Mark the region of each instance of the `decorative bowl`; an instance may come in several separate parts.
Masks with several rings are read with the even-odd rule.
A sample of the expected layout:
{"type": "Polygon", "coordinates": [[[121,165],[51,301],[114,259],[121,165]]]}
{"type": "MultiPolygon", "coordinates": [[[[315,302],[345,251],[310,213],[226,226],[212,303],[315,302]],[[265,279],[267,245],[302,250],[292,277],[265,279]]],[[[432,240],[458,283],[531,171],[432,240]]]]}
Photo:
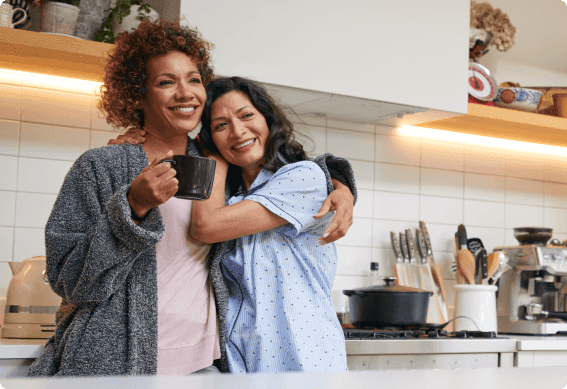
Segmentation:
{"type": "Polygon", "coordinates": [[[543,92],[533,89],[514,87],[502,87],[504,88],[499,88],[497,97],[494,101],[494,106],[529,112],[536,112],[540,101],[543,95],[543,92]]]}

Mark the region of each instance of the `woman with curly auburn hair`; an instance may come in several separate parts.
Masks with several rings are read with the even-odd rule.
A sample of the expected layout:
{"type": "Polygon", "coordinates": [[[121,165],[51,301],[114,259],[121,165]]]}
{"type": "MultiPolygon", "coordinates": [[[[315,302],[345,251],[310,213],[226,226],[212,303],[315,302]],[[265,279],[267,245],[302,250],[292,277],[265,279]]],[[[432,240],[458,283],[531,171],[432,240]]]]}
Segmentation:
{"type": "MultiPolygon", "coordinates": [[[[194,240],[188,233],[191,219],[192,201],[172,197],[178,189],[175,172],[168,163],[158,163],[175,155],[200,155],[200,147],[187,135],[198,127],[206,100],[205,85],[213,78],[209,52],[211,45],[202,39],[197,31],[175,23],[143,21],[137,30],[120,36],[108,59],[100,107],[107,112],[107,121],[118,127],[131,125],[143,127],[147,132],[144,144],[123,144],[90,149],[78,158],[66,176],[45,228],[47,277],[53,290],[64,299],[57,313],[55,335],[48,341],[42,354],[30,367],[28,376],[93,376],[209,373],[228,370],[225,348],[225,319],[228,293],[220,269],[220,258],[228,249],[227,243],[212,245],[194,240]]],[[[327,211],[330,205],[347,213],[352,210],[353,197],[345,185],[328,197],[327,211]]],[[[321,167],[326,170],[326,160],[320,160],[321,167]]],[[[338,220],[335,229],[346,223],[338,220]]],[[[333,231],[336,240],[342,234],[333,231]]]]}

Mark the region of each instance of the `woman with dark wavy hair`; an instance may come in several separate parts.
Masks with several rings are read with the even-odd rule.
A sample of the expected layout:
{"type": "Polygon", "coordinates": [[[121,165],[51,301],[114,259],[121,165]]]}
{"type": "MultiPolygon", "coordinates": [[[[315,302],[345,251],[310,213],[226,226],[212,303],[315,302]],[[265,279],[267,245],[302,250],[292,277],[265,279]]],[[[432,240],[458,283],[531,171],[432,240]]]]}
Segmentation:
{"type": "Polygon", "coordinates": [[[331,213],[319,220],[313,219],[332,186],[321,167],[308,159],[301,144],[294,140],[293,127],[263,87],[253,81],[238,77],[215,79],[207,87],[207,98],[202,119],[201,141],[212,153],[209,157],[217,161],[213,192],[208,200],[193,204],[191,230],[192,238],[210,243],[235,239],[234,247],[222,257],[222,273],[227,281],[229,294],[226,321],[226,349],[229,368],[232,373],[303,371],[310,372],[326,372],[347,371],[345,341],[331,298],[331,290],[336,271],[337,255],[334,243],[323,245],[317,240],[332,221],[331,213]],[[225,206],[225,182],[230,182],[230,199],[225,206]]]}
{"type": "MultiPolygon", "coordinates": [[[[293,124],[288,120],[283,111],[261,85],[251,80],[239,77],[217,79],[207,90],[207,98],[202,118],[202,129],[199,135],[204,145],[211,151],[219,153],[219,151],[212,138],[211,129],[212,104],[220,97],[231,91],[238,91],[247,95],[253,105],[265,119],[270,130],[266,143],[263,161],[263,169],[274,172],[286,164],[300,161],[304,161],[309,159],[303,149],[302,145],[296,141],[293,131],[293,124]]],[[[232,171],[227,178],[228,185],[231,190],[233,196],[242,183],[242,179],[239,167],[231,165],[232,171]]]]}
{"type": "MultiPolygon", "coordinates": [[[[206,100],[205,87],[213,77],[209,51],[212,45],[202,39],[196,30],[161,21],[153,23],[144,20],[136,31],[121,35],[108,58],[99,107],[106,112],[108,122],[117,127],[142,126],[146,129],[146,142],[136,145],[124,144],[91,149],[78,158],[66,177],[45,228],[47,277],[53,290],[64,299],[56,316],[56,332],[29,370],[29,376],[185,375],[186,374],[228,370],[225,348],[225,319],[228,293],[220,268],[220,259],[227,249],[227,243],[212,245],[193,239],[188,235],[193,201],[173,198],[178,188],[175,172],[168,163],[158,163],[174,154],[201,155],[200,147],[187,135],[198,127],[206,100]]],[[[352,209],[352,197],[350,193],[330,202],[352,209]]]]}

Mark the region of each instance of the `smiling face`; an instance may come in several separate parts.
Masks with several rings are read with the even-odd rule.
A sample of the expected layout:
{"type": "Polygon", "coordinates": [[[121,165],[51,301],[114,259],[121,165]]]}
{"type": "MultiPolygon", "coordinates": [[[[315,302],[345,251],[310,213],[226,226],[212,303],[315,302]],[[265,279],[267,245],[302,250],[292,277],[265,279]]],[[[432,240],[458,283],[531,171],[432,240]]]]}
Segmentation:
{"type": "Polygon", "coordinates": [[[230,163],[242,167],[244,172],[256,176],[262,168],[258,165],[262,164],[269,132],[268,126],[264,117],[254,106],[243,92],[232,91],[217,99],[212,105],[211,126],[212,138],[220,153],[230,163]]]}
{"type": "Polygon", "coordinates": [[[193,58],[179,51],[172,51],[165,54],[151,58],[146,65],[148,75],[147,82],[147,92],[143,101],[143,107],[145,122],[144,127],[149,133],[162,138],[171,138],[187,134],[195,129],[200,121],[206,97],[206,93],[196,64],[193,58]]]}

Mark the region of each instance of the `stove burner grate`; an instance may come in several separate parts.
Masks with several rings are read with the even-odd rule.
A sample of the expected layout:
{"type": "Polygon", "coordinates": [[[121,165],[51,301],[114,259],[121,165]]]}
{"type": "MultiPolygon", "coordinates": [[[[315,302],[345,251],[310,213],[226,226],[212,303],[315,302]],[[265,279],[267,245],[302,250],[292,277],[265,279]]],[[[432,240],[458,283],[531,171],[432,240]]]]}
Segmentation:
{"type": "Polygon", "coordinates": [[[444,330],[427,328],[421,329],[381,329],[367,328],[361,329],[343,328],[345,339],[369,340],[378,339],[417,339],[421,338],[440,339],[494,339],[499,338],[495,332],[471,331],[464,331],[448,332],[444,330]]]}

